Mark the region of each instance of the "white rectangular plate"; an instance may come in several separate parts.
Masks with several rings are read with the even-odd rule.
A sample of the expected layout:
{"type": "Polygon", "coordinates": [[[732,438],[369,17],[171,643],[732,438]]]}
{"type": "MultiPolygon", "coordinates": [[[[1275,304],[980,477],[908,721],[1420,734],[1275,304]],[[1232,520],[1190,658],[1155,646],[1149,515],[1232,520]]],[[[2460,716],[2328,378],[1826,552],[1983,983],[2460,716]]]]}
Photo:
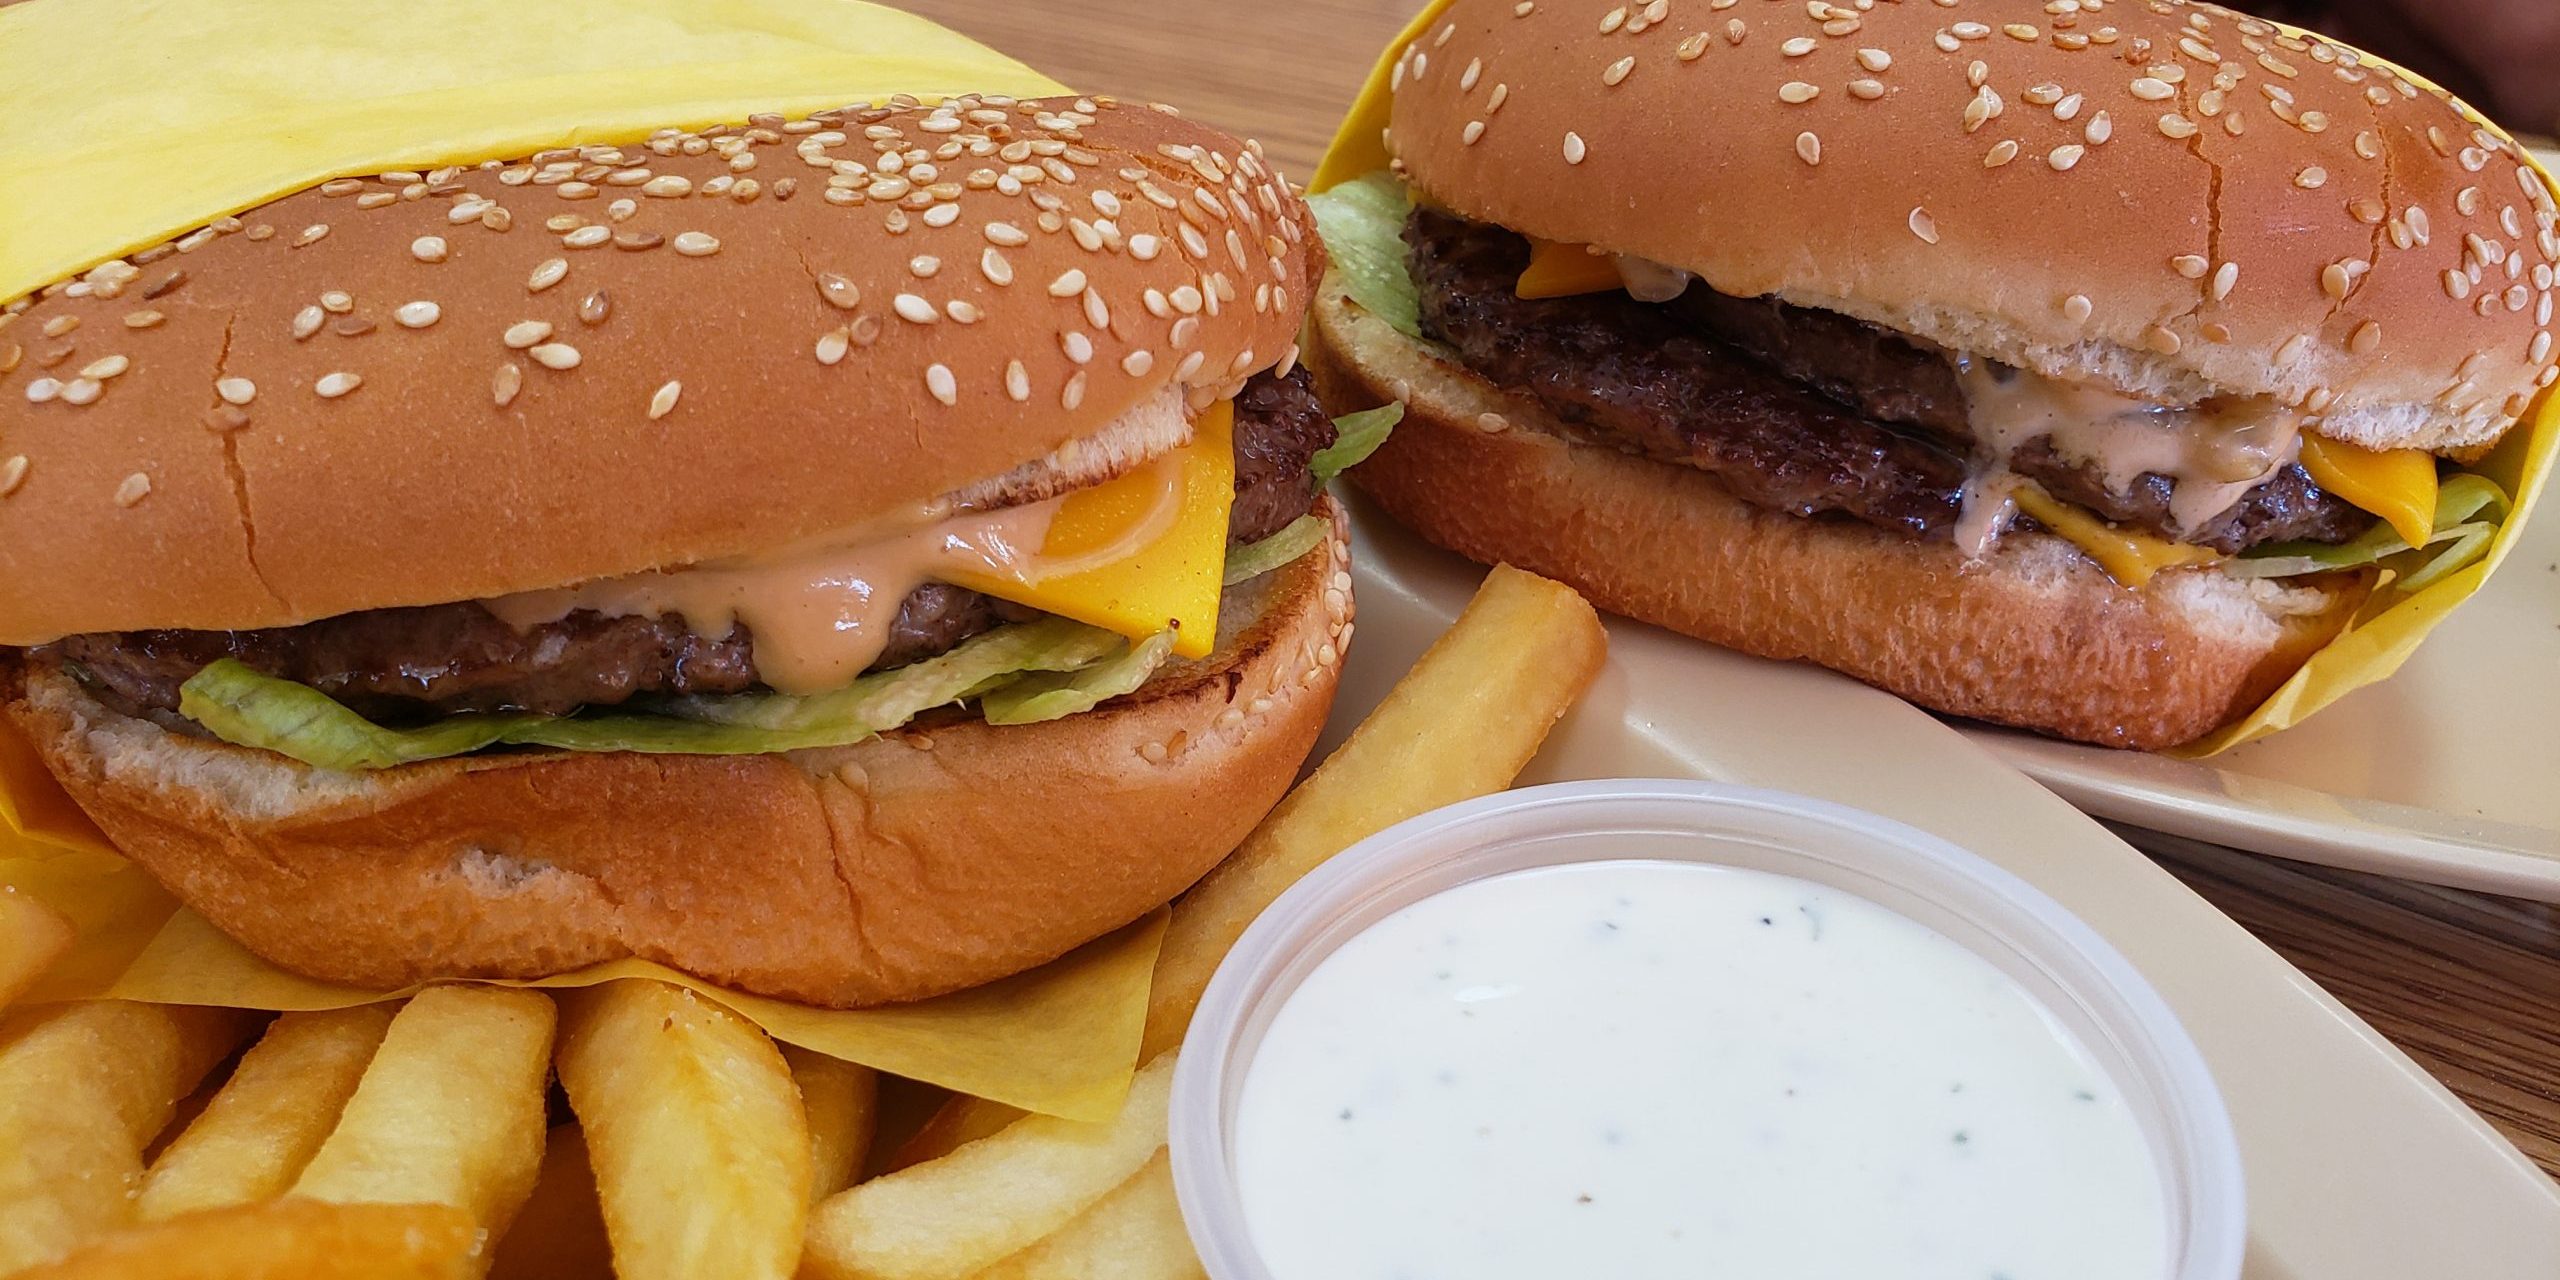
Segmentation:
{"type": "MultiPolygon", "coordinates": [[[[2266,947],[2089,818],[1952,729],[1895,698],[1809,666],[1764,662],[1614,619],[1612,660],[1596,689],[1550,743],[1528,781],[1630,776],[1702,778],[1776,788],[1857,806],[1926,829],[2009,867],[2084,917],[2145,972],[2180,1015],[2212,1064],[2235,1119],[2248,1172],[2252,1224],[2247,1276],[2252,1280],[2403,1280],[2410,1277],[2545,1280],[2560,1275],[2560,1188],[2425,1072],[2266,947]]],[[[1483,570],[1423,546],[1367,509],[1357,511],[1358,624],[1333,733],[1347,732],[1462,609],[1483,570]]]]}

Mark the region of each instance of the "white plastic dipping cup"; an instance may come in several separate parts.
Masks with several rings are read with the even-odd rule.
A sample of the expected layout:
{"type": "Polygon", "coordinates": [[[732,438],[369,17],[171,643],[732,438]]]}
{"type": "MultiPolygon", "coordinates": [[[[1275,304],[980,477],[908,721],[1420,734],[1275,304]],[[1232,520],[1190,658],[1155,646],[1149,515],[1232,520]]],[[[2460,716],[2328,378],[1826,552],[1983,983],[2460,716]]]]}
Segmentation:
{"type": "MultiPolygon", "coordinates": [[[[1216,974],[1188,1031],[1172,1089],[1171,1160],[1184,1220],[1213,1280],[1273,1280],[1252,1235],[1238,1159],[1239,1114],[1257,1052],[1284,1006],[1318,968],[1347,943],[1408,906],[1496,876],[1597,863],[1694,863],[1785,877],[1869,904],[1924,928],[1992,966],[2043,1010],[2121,1097],[2157,1180],[2165,1280],[2231,1280],[2239,1274],[2247,1235],[2242,1168],[2226,1108],[2203,1059],[2168,1007],[2124,958],[2060,905],[1990,862],[1916,829],[1849,808],[1773,792],[1687,781],[1619,780],[1536,787],[1468,802],[1413,819],[1351,847],[1286,893],[1248,929],[1216,974]]],[[[1844,1205],[1829,1230],[1857,1233],[1854,1207],[1844,1205]]],[[[1374,1048],[1381,1059],[1419,1048],[1400,1039],[1374,1048]]],[[[1739,1175],[1749,1177],[1752,1152],[1729,1153],[1739,1175]]],[[[1978,971],[1962,954],[1942,957],[1978,971]]]]}

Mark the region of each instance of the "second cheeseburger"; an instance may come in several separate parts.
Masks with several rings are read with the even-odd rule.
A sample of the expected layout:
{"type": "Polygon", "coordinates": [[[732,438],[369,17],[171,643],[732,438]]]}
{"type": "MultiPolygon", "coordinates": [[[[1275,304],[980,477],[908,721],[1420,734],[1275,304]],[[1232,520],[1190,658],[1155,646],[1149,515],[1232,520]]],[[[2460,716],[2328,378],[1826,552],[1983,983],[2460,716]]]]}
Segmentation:
{"type": "Polygon", "coordinates": [[[1945,711],[2128,748],[2182,745],[2244,717],[2368,605],[2441,581],[2483,554],[2511,496],[2463,466],[2490,451],[2553,380],[2554,199],[2511,141],[2358,50],[2208,5],[2009,1],[1687,8],[1455,0],[1393,62],[1391,112],[1345,142],[1389,167],[1320,201],[1340,284],[1319,301],[1314,363],[1341,400],[1410,399],[1415,416],[1360,478],[1387,510],[1446,547],[1559,576],[1615,610],[1766,656],[1813,659],[1945,711]]]}
{"type": "Polygon", "coordinates": [[[8,716],[119,847],[214,924],[288,969],[379,988],[435,977],[532,977],[635,954],[749,991],[839,1007],[916,999],[1038,965],[1161,905],[1226,855],[1290,784],[1326,716],[1349,623],[1344,541],[1320,478],[1343,463],[1294,346],[1320,256],[1302,204],[1252,147],[1162,111],[1099,99],[961,99],[778,117],[460,167],[334,180],[88,272],[8,308],[0,350],[0,668],[8,716]]]}

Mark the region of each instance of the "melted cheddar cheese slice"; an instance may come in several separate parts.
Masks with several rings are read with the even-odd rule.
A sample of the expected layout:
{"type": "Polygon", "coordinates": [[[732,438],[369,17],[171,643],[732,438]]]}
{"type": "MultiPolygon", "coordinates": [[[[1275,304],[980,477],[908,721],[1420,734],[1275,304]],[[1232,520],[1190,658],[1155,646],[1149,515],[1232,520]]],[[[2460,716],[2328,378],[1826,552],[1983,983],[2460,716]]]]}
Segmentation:
{"type": "Polygon", "coordinates": [[[1174,454],[1171,468],[1149,467],[1066,497],[1050,526],[1040,553],[1043,559],[1080,557],[1130,538],[1132,531],[1157,518],[1167,482],[1178,485],[1178,513],[1165,530],[1127,555],[1097,567],[1029,582],[978,573],[951,574],[954,584],[1138,639],[1178,627],[1177,654],[1195,659],[1209,655],[1215,644],[1234,480],[1232,402],[1206,410],[1196,423],[1194,440],[1174,454]]]}
{"type": "Polygon", "coordinates": [[[2052,533],[2077,545],[2120,583],[2139,590],[2162,570],[2221,559],[2212,548],[2176,543],[2105,522],[2089,511],[2061,502],[2033,484],[2021,484],[2012,495],[2020,511],[2034,518],[2052,533]]]}
{"type": "Polygon", "coordinates": [[[2432,536],[2438,501],[2439,480],[2435,457],[2420,449],[2376,451],[2306,433],[2301,440],[2300,462],[2321,488],[2384,520],[2412,547],[2425,546],[2432,536]]]}
{"type": "Polygon", "coordinates": [[[1626,285],[1613,257],[1592,253],[1584,246],[1532,240],[1531,261],[1516,285],[1515,295],[1524,300],[1541,300],[1621,290],[1626,285]]]}

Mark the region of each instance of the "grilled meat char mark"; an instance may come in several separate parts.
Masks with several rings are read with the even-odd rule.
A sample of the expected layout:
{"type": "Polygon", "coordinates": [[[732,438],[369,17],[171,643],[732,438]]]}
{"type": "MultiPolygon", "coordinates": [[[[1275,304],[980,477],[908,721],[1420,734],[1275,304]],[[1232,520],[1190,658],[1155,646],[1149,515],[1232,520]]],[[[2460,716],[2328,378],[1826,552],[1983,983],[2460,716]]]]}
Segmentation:
{"type": "MultiPolygon", "coordinates": [[[[525,711],[563,715],[584,707],[617,705],[643,695],[731,694],[757,687],[753,637],[743,625],[716,637],[693,630],[681,617],[609,617],[585,611],[519,632],[476,602],[359,612],[293,627],[244,632],[155,631],[75,636],[35,651],[37,659],[69,665],[103,700],[128,713],[176,710],[183,683],[216,659],[232,657],[262,672],[311,685],[370,717],[393,721],[468,711],[525,711]]],[[[1334,432],[1303,369],[1254,377],[1237,399],[1235,432],[1236,494],[1229,527],[1231,546],[1266,538],[1310,511],[1317,491],[1311,475],[1312,455],[1333,442],[1334,432]]],[[[874,671],[897,668],[938,655],[989,629],[1038,617],[1038,611],[952,585],[928,582],[905,598],[874,671]]]]}
{"type": "MultiPolygon", "coordinates": [[[[1801,516],[1840,516],[1915,537],[1951,537],[1973,446],[1964,394],[1949,361],[1900,334],[1833,313],[1719,294],[1696,282],[1674,302],[1652,305],[1617,292],[1546,300],[1521,300],[1515,286],[1530,257],[1527,241],[1506,230],[1419,208],[1406,229],[1425,335],[1450,347],[1471,370],[1504,388],[1529,394],[1557,418],[1596,440],[1648,458],[1709,471],[1745,502],[1801,516]]],[[[2039,438],[2008,459],[2011,469],[2107,519],[2230,553],[2274,541],[2342,542],[2372,525],[2373,517],[2318,489],[2302,467],[2289,465],[2201,529],[2178,534],[2170,517],[2171,478],[2147,473],[2123,491],[2039,438]]]]}

